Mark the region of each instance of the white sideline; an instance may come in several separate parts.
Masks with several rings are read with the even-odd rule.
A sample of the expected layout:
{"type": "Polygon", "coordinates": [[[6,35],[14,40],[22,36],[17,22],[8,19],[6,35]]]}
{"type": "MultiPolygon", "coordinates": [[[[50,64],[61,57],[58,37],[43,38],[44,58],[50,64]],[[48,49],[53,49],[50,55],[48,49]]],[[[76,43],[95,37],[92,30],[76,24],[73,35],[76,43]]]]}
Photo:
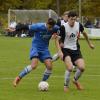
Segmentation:
{"type": "MultiPolygon", "coordinates": [[[[88,64],[86,65],[86,69],[91,69],[92,70],[92,68],[96,68],[97,69],[96,67],[98,67],[99,69],[100,65],[95,65],[96,64],[88,65],[88,64]],[[89,68],[88,67],[89,67],[89,68]],[[91,68],[90,67],[91,67],[91,68]]],[[[97,74],[95,75],[95,74],[85,74],[83,75],[84,77],[100,77],[100,74],[97,74]]],[[[0,80],[13,80],[15,77],[0,77],[0,80]]],[[[56,75],[52,75],[51,77],[53,77],[53,78],[64,78],[64,75],[58,75],[57,77],[56,75]]],[[[42,75],[40,76],[39,75],[37,76],[37,74],[36,75],[35,74],[33,78],[25,78],[26,79],[29,80],[29,79],[39,78],[42,77],[42,75]]],[[[6,67],[4,67],[2,68],[2,67],[0,67],[0,71],[2,71],[2,70],[6,70],[6,69],[5,69],[6,67]]],[[[11,69],[14,70],[16,68],[12,67],[11,69]]],[[[8,70],[8,69],[7,70],[8,70]]],[[[10,69],[9,70],[10,70],[10,69]]]]}
{"type": "MultiPolygon", "coordinates": [[[[92,65],[94,64],[90,65],[86,64],[86,69],[90,69],[98,67],[99,69],[100,67],[100,65],[94,65],[96,64],[92,65]]],[[[2,66],[4,67],[0,67],[0,71],[3,70],[12,70],[17,69],[15,70],[20,69],[22,68],[19,68],[12,67],[9,69],[7,69],[7,67],[2,66]]],[[[59,65],[58,67],[60,67],[59,65]]],[[[38,67],[39,67],[39,66],[38,65],[38,67]]],[[[55,66],[54,65],[54,67],[55,67],[55,66]]],[[[63,68],[64,68],[64,67],[63,66],[63,68]]],[[[98,70],[98,69],[97,68],[97,70],[98,70]]]]}
{"type": "MultiPolygon", "coordinates": [[[[92,75],[93,74],[88,75],[90,74],[85,74],[84,77],[100,77],[100,74],[92,75]]],[[[0,78],[0,80],[11,80],[15,78],[12,77],[2,77],[4,78],[0,78]]],[[[62,76],[52,76],[50,77],[57,78],[64,78],[63,74],[62,76]]],[[[34,78],[25,78],[26,80],[33,79],[36,77],[32,77],[34,78]]],[[[42,76],[37,76],[36,78],[39,78],[42,76]]],[[[35,75],[34,74],[34,76],[35,76],[35,75]]]]}

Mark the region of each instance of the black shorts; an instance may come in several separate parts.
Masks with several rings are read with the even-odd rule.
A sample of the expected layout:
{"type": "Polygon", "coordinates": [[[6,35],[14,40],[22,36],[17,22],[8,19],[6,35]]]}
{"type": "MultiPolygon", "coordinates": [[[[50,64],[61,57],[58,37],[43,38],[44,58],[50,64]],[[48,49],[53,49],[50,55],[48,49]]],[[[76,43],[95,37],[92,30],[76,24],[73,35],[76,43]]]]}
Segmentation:
{"type": "Polygon", "coordinates": [[[83,58],[81,53],[80,49],[76,50],[72,50],[65,48],[63,48],[62,51],[64,55],[63,58],[64,61],[66,56],[70,56],[73,64],[75,65],[75,61],[80,58],[83,58]]]}

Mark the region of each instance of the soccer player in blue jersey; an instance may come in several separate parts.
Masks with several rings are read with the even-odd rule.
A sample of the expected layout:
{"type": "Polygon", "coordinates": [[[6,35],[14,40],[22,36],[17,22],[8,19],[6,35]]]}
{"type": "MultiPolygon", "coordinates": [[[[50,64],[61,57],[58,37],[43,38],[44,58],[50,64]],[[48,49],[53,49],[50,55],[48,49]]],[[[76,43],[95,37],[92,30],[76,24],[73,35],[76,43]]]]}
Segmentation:
{"type": "Polygon", "coordinates": [[[51,60],[52,58],[48,49],[49,43],[49,41],[52,36],[56,37],[57,36],[53,34],[58,32],[57,31],[59,30],[59,28],[56,24],[55,26],[56,22],[53,20],[55,19],[49,18],[47,22],[48,23],[38,23],[30,25],[26,26],[28,25],[24,25],[18,29],[15,30],[25,29],[30,30],[31,30],[35,32],[34,35],[32,42],[32,46],[30,52],[30,56],[31,64],[25,67],[25,69],[21,71],[21,73],[17,76],[13,82],[13,85],[16,87],[23,77],[33,70],[37,68],[38,62],[39,60],[45,64],[46,68],[45,72],[44,73],[42,81],[46,81],[48,79],[52,72],[52,60],[51,60]]]}

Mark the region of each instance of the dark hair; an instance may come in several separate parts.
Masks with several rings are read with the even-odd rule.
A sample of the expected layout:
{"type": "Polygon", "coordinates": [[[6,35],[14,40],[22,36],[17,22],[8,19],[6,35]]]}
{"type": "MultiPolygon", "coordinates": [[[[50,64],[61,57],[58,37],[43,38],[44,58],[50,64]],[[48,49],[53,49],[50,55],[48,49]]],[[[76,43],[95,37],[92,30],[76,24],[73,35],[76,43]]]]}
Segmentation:
{"type": "Polygon", "coordinates": [[[73,17],[78,16],[76,12],[75,11],[71,11],[68,13],[68,17],[73,17]]]}
{"type": "Polygon", "coordinates": [[[53,18],[49,18],[47,22],[48,24],[53,26],[57,23],[56,22],[53,18]]]}

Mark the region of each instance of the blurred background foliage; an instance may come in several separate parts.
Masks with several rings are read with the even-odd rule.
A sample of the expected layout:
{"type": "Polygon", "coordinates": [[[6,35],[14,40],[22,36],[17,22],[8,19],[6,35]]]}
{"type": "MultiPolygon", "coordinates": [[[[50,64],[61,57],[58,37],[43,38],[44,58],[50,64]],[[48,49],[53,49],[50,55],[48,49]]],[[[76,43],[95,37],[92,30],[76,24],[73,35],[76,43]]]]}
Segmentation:
{"type": "MultiPolygon", "coordinates": [[[[80,0],[0,0],[0,22],[1,20],[3,24],[5,24],[7,19],[7,18],[5,20],[5,15],[6,13],[6,18],[7,16],[8,9],[51,9],[53,10],[60,16],[66,11],[74,9],[75,10],[78,12],[79,12],[79,4],[80,6],[79,2],[80,0]]],[[[81,12],[81,16],[87,16],[96,17],[100,17],[100,0],[81,0],[81,12]]]]}

